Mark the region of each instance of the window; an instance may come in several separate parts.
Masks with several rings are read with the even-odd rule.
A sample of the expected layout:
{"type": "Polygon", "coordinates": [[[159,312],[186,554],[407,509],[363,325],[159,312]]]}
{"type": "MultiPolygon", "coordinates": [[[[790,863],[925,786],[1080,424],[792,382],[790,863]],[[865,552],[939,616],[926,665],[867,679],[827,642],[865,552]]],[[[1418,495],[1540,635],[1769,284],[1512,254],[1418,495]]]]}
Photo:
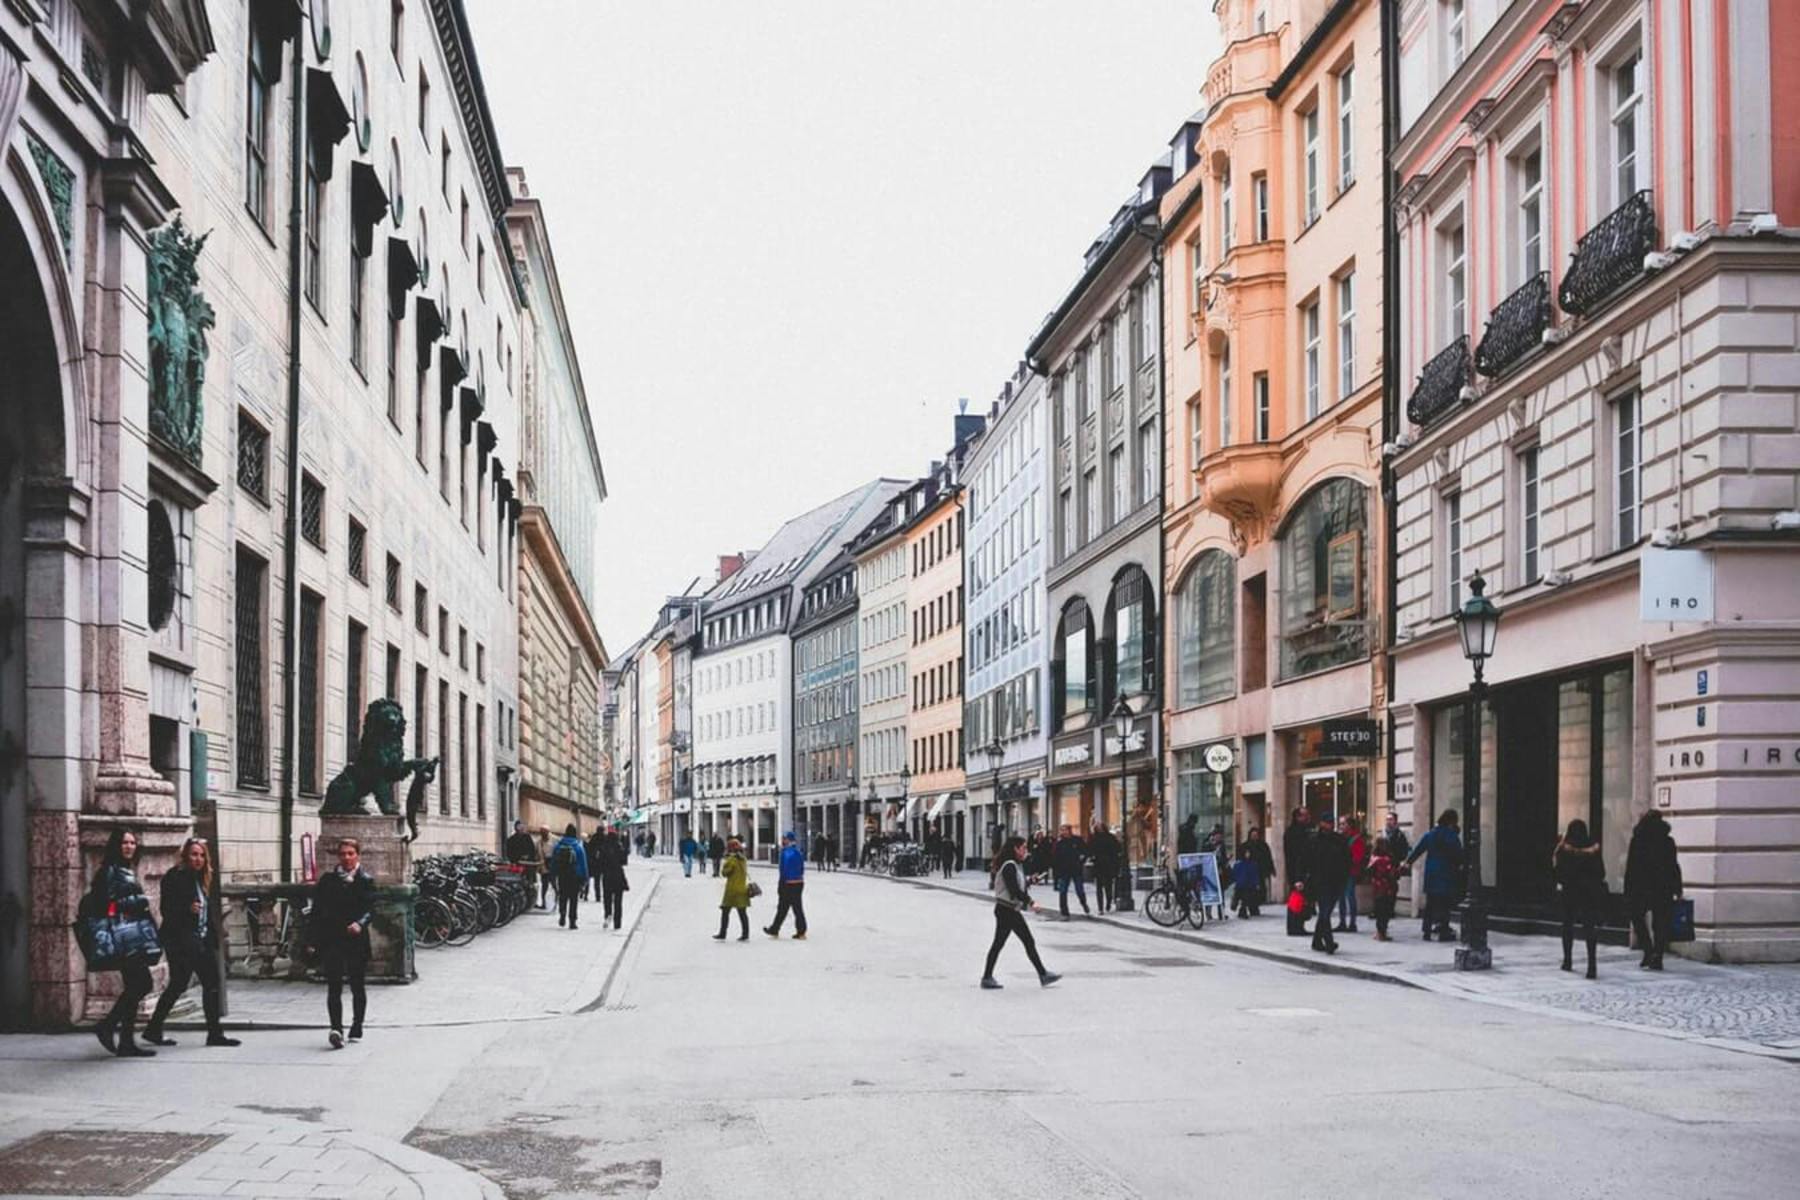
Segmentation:
{"type": "Polygon", "coordinates": [[[1639,190],[1648,173],[1640,170],[1640,136],[1639,123],[1642,106],[1642,51],[1635,49],[1608,71],[1611,132],[1610,146],[1614,205],[1622,204],[1639,190]]]}
{"type": "Polygon", "coordinates": [[[390,423],[398,431],[400,427],[398,406],[399,366],[401,354],[401,315],[390,306],[387,322],[386,367],[387,412],[390,423]]]}
{"type": "Polygon", "coordinates": [[[321,246],[324,217],[324,194],[320,171],[318,140],[309,136],[306,141],[303,184],[304,226],[303,251],[303,284],[305,297],[316,311],[322,304],[322,261],[321,246]]]}
{"type": "Polygon", "coordinates": [[[1160,315],[1158,309],[1158,293],[1154,284],[1146,284],[1139,292],[1136,306],[1138,319],[1137,328],[1139,338],[1137,350],[1138,363],[1148,363],[1155,358],[1158,348],[1158,335],[1160,331],[1160,315]]]}
{"type": "Polygon", "coordinates": [[[1540,543],[1539,446],[1532,446],[1519,451],[1518,466],[1520,486],[1521,547],[1522,582],[1528,584],[1537,582],[1541,577],[1539,548],[1540,543]]]}
{"type": "Polygon", "coordinates": [[[1254,214],[1255,225],[1254,237],[1257,242],[1267,241],[1270,236],[1269,205],[1269,189],[1267,176],[1263,173],[1257,173],[1252,176],[1254,214]]]}
{"type": "Polygon", "coordinates": [[[1522,285],[1542,271],[1543,188],[1541,148],[1535,147],[1515,160],[1515,170],[1518,190],[1519,252],[1519,273],[1514,286],[1522,285]]]}
{"type": "Polygon", "coordinates": [[[460,193],[460,245],[466,257],[469,247],[470,209],[468,198],[465,190],[460,193]]]}
{"type": "Polygon", "coordinates": [[[1231,358],[1229,342],[1220,351],[1218,362],[1218,415],[1219,419],[1218,444],[1221,449],[1232,445],[1232,403],[1231,358]]]}
{"type": "Polygon", "coordinates": [[[1203,410],[1201,400],[1197,397],[1189,402],[1187,409],[1188,426],[1190,438],[1190,469],[1197,470],[1203,457],[1203,410]]]}
{"type": "Polygon", "coordinates": [[[1448,613],[1454,614],[1460,610],[1463,600],[1462,586],[1463,576],[1462,562],[1463,542],[1462,501],[1460,491],[1453,491],[1444,496],[1445,587],[1448,613]]]}
{"type": "Polygon", "coordinates": [[[1305,305],[1302,312],[1303,352],[1303,377],[1305,393],[1305,416],[1309,421],[1318,416],[1320,409],[1320,357],[1321,323],[1318,300],[1314,300],[1305,305]]]}
{"type": "Polygon", "coordinates": [[[350,289],[349,304],[350,326],[350,361],[357,372],[366,378],[366,347],[365,324],[367,261],[353,244],[350,249],[350,289]]]}
{"type": "Polygon", "coordinates": [[[347,762],[355,759],[363,712],[363,696],[367,632],[365,627],[355,620],[350,620],[347,625],[344,686],[346,743],[345,756],[347,762]]]}
{"type": "Polygon", "coordinates": [[[268,503],[267,484],[268,432],[245,412],[241,409],[238,414],[237,459],[237,483],[242,490],[264,504],[268,503]]]}
{"type": "Polygon", "coordinates": [[[1458,69],[1464,60],[1466,51],[1466,20],[1464,0],[1441,0],[1440,9],[1444,33],[1444,49],[1447,77],[1458,69]]]}
{"type": "Polygon", "coordinates": [[[1233,695],[1235,688],[1233,652],[1235,571],[1231,556],[1221,550],[1204,551],[1190,570],[1177,595],[1177,651],[1179,704],[1184,707],[1208,703],[1233,695]]]}
{"type": "Polygon", "coordinates": [[[1113,676],[1116,694],[1132,694],[1146,692],[1150,687],[1151,672],[1147,657],[1150,647],[1147,631],[1148,582],[1141,571],[1131,571],[1116,584],[1109,604],[1115,656],[1113,676]]]}
{"type": "Polygon", "coordinates": [[[1253,439],[1258,442],[1267,442],[1270,436],[1270,387],[1268,374],[1260,372],[1253,375],[1253,439]]]}
{"type": "Polygon", "coordinates": [[[469,643],[467,627],[459,626],[457,639],[458,649],[458,665],[460,670],[467,671],[469,667],[469,643]]]}
{"type": "Polygon", "coordinates": [[[1082,533],[1082,541],[1090,540],[1099,534],[1101,527],[1099,517],[1099,489],[1095,469],[1090,469],[1083,475],[1084,525],[1082,533]]]}
{"type": "Polygon", "coordinates": [[[248,40],[245,140],[245,203],[252,217],[267,230],[269,222],[268,199],[269,173],[269,126],[273,83],[279,65],[270,61],[271,55],[279,53],[279,43],[272,44],[253,20],[248,40]]]}
{"type": "Polygon", "coordinates": [[[302,473],[299,526],[304,539],[317,548],[324,549],[324,524],[325,490],[323,484],[309,473],[302,473]]]}
{"type": "Polygon", "coordinates": [[[352,579],[366,585],[367,579],[366,544],[366,528],[353,516],[347,519],[348,526],[346,543],[348,572],[352,579]]]}
{"type": "Polygon", "coordinates": [[[1467,334],[1466,241],[1465,230],[1460,221],[1440,235],[1442,253],[1444,260],[1444,310],[1446,318],[1446,345],[1467,334]]]}
{"type": "Polygon", "coordinates": [[[1636,391],[1630,391],[1614,399],[1611,404],[1613,443],[1614,505],[1614,549],[1623,549],[1636,543],[1639,538],[1640,454],[1639,421],[1639,398],[1636,391]]]}
{"type": "Polygon", "coordinates": [[[399,689],[400,685],[402,653],[399,647],[389,642],[386,649],[385,680],[384,697],[398,701],[400,695],[399,689]]]}
{"type": "Polygon", "coordinates": [[[486,756],[487,752],[486,729],[486,707],[478,703],[476,707],[475,739],[476,755],[475,777],[476,783],[477,817],[485,819],[487,794],[486,787],[486,756]]]}
{"type": "Polygon", "coordinates": [[[476,649],[476,675],[478,682],[486,682],[487,674],[486,654],[485,645],[477,642],[476,649]]]}
{"type": "Polygon", "coordinates": [[[1227,165],[1219,180],[1221,232],[1220,243],[1222,257],[1229,253],[1233,245],[1233,203],[1229,165],[1227,165]]]}
{"type": "Polygon", "coordinates": [[[1350,270],[1337,280],[1337,356],[1339,371],[1339,399],[1347,398],[1354,391],[1356,378],[1355,335],[1355,272],[1350,270]]]}
{"type": "Polygon", "coordinates": [[[1095,699],[1088,686],[1090,646],[1090,629],[1086,606],[1077,599],[1064,611],[1058,643],[1059,663],[1061,682],[1061,715],[1066,718],[1087,712],[1095,699]]]}
{"type": "Polygon", "coordinates": [[[437,611],[438,636],[439,652],[448,657],[450,650],[450,643],[449,636],[450,622],[447,608],[440,606],[437,611]]]}
{"type": "Polygon", "coordinates": [[[1318,219],[1320,205],[1320,177],[1321,171],[1319,137],[1320,118],[1318,109],[1316,105],[1302,116],[1303,165],[1304,187],[1303,224],[1308,226],[1318,219]]]}
{"type": "Polygon", "coordinates": [[[1346,65],[1337,78],[1338,170],[1338,192],[1343,192],[1353,184],[1355,176],[1354,159],[1353,97],[1354,89],[1354,69],[1352,65],[1346,65]]]}
{"type": "Polygon", "coordinates": [[[1190,301],[1190,312],[1197,313],[1201,311],[1204,286],[1205,270],[1202,240],[1198,233],[1188,244],[1191,292],[1190,301]]]}
{"type": "Polygon", "coordinates": [[[389,554],[386,558],[385,591],[385,600],[388,606],[396,612],[401,612],[401,562],[396,556],[389,554]]]}
{"type": "Polygon", "coordinates": [[[322,696],[322,681],[320,667],[323,657],[321,644],[323,601],[317,594],[303,589],[300,596],[298,641],[296,734],[295,743],[297,789],[303,795],[319,795],[322,772],[322,727],[319,719],[322,696]]]}
{"type": "Polygon", "coordinates": [[[1109,454],[1108,468],[1111,486],[1111,504],[1110,523],[1115,524],[1124,519],[1128,510],[1127,491],[1127,472],[1125,460],[1125,449],[1122,444],[1113,448],[1109,454]]]}
{"type": "Polygon", "coordinates": [[[234,617],[237,782],[241,785],[265,787],[269,784],[267,744],[265,632],[266,622],[267,561],[241,546],[236,550],[234,617]]]}
{"type": "Polygon", "coordinates": [[[1280,678],[1289,678],[1353,662],[1368,656],[1368,624],[1364,619],[1366,587],[1363,550],[1367,526],[1366,488],[1351,479],[1335,478],[1320,484],[1297,505],[1279,536],[1281,628],[1279,647],[1280,678]]]}
{"type": "Polygon", "coordinates": [[[415,628],[419,634],[429,636],[429,596],[427,588],[422,584],[415,584],[414,596],[414,612],[415,628]]]}
{"type": "Polygon", "coordinates": [[[485,299],[485,243],[478,239],[476,263],[477,271],[477,285],[478,297],[485,299]]]}
{"type": "Polygon", "coordinates": [[[1139,504],[1148,503],[1160,493],[1160,477],[1158,467],[1158,428],[1152,423],[1146,423],[1138,428],[1138,460],[1140,471],[1140,487],[1137,499],[1139,504]]]}
{"type": "Polygon", "coordinates": [[[440,194],[446,205],[449,204],[448,190],[451,171],[451,151],[447,133],[440,135],[440,194]]]}
{"type": "Polygon", "coordinates": [[[390,51],[397,67],[401,67],[401,60],[404,49],[404,0],[391,0],[390,9],[390,51]]]}

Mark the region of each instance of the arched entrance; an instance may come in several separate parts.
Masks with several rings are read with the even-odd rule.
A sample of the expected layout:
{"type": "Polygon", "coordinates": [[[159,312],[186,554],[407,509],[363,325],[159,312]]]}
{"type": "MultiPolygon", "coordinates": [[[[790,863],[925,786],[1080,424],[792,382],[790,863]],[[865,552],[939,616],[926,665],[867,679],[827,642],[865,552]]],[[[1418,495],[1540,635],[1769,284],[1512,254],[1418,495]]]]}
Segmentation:
{"type": "Polygon", "coordinates": [[[36,256],[9,191],[0,195],[0,331],[0,485],[0,1028],[18,1028],[33,1021],[31,942],[33,926],[31,864],[32,813],[44,782],[33,761],[70,748],[42,746],[46,736],[26,721],[34,694],[51,706],[81,688],[79,639],[64,637],[63,604],[77,601],[42,570],[32,571],[31,556],[60,557],[60,549],[32,550],[42,532],[34,515],[47,497],[66,492],[69,470],[65,424],[65,394],[51,305],[36,256]]]}

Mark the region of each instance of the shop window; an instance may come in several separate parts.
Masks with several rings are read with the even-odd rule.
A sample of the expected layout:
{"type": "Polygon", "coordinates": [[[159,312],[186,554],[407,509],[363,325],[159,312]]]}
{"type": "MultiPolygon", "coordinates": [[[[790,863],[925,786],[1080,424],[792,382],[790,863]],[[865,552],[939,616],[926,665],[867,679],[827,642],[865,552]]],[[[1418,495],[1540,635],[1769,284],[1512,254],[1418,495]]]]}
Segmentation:
{"type": "Polygon", "coordinates": [[[1234,609],[1235,569],[1230,555],[1215,549],[1202,554],[1186,576],[1176,597],[1178,624],[1177,654],[1178,666],[1178,703],[1183,707],[1208,703],[1231,696],[1235,690],[1234,653],[1234,609]]]}
{"type": "Polygon", "coordinates": [[[1087,606],[1077,598],[1064,609],[1057,637],[1055,667],[1060,695],[1059,710],[1063,721],[1086,714],[1094,708],[1097,697],[1090,685],[1092,658],[1092,634],[1087,606]]]}
{"type": "Polygon", "coordinates": [[[1244,581],[1240,606],[1241,616],[1240,656],[1242,677],[1241,686],[1246,693],[1260,689],[1267,684],[1267,573],[1260,573],[1244,581]]]}
{"type": "Polygon", "coordinates": [[[1231,772],[1216,773],[1203,766],[1203,748],[1192,748],[1179,751],[1176,758],[1177,785],[1176,806],[1177,830],[1185,830],[1191,825],[1201,845],[1215,825],[1223,829],[1228,855],[1235,844],[1235,828],[1232,807],[1231,772]]]}
{"type": "Polygon", "coordinates": [[[1152,598],[1147,577],[1139,568],[1128,568],[1117,578],[1108,604],[1106,635],[1113,650],[1111,687],[1104,698],[1095,697],[1109,708],[1117,696],[1153,692],[1155,675],[1153,654],[1156,640],[1147,633],[1153,622],[1152,598]]]}
{"type": "Polygon", "coordinates": [[[1346,664],[1368,656],[1368,627],[1364,619],[1365,588],[1363,550],[1367,518],[1366,488],[1351,479],[1329,480],[1313,490],[1297,508],[1281,534],[1281,622],[1279,677],[1285,679],[1346,664]]]}

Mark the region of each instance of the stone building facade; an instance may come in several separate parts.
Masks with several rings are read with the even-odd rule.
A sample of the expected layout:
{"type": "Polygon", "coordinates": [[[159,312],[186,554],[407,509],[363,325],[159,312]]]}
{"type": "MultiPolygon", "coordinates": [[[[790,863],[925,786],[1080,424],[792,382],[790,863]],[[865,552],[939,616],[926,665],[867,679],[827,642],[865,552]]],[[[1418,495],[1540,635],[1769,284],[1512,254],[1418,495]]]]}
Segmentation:
{"type": "Polygon", "coordinates": [[[856,751],[858,727],[858,611],[855,564],[847,550],[842,550],[803,593],[794,628],[794,680],[795,830],[810,856],[814,838],[821,834],[836,838],[842,853],[854,854],[858,820],[856,751]]]}
{"type": "Polygon", "coordinates": [[[602,673],[607,669],[606,651],[590,611],[597,587],[595,533],[607,487],[542,203],[531,193],[523,171],[512,167],[507,176],[513,202],[506,215],[506,229],[525,295],[520,348],[520,458],[517,487],[522,506],[520,521],[518,694],[519,779],[511,811],[532,826],[560,830],[573,820],[592,826],[605,810],[600,777],[602,673]]]}
{"type": "Polygon", "coordinates": [[[1185,826],[1195,842],[1220,825],[1231,848],[1253,827],[1278,842],[1293,809],[1380,824],[1387,781],[1378,727],[1385,712],[1382,641],[1386,557],[1381,497],[1382,388],[1381,359],[1381,148],[1380,28],[1375,0],[1313,4],[1232,0],[1217,7],[1226,49],[1206,74],[1205,107],[1176,145],[1195,165],[1163,198],[1165,335],[1172,435],[1165,532],[1169,619],[1164,650],[1176,846],[1185,826]]]}
{"type": "Polygon", "coordinates": [[[1800,75],[1790,70],[1800,14],[1785,4],[1679,5],[1628,0],[1572,5],[1526,0],[1504,7],[1403,4],[1397,147],[1401,377],[1409,382],[1393,460],[1398,523],[1393,701],[1396,799],[1417,828],[1452,807],[1474,828],[1482,882],[1503,918],[1544,918],[1552,890],[1546,851],[1570,819],[1583,818],[1600,838],[1609,886],[1617,893],[1633,824],[1652,807],[1669,816],[1696,915],[1695,955],[1725,961],[1800,959],[1800,899],[1793,888],[1800,771],[1793,713],[1800,708],[1800,416],[1800,235],[1800,166],[1790,120],[1800,102],[1800,75]],[[1464,729],[1471,679],[1451,618],[1478,575],[1503,616],[1477,729],[1464,729]]]}

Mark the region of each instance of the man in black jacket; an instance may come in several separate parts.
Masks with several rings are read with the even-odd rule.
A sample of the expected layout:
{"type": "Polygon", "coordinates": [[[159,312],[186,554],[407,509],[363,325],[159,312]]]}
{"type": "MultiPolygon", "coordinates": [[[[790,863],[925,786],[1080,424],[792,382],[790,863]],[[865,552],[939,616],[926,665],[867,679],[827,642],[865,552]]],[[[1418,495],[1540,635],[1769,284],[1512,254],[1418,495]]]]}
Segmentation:
{"type": "Polygon", "coordinates": [[[726,848],[725,840],[721,834],[714,832],[709,841],[708,848],[712,866],[712,873],[714,877],[718,877],[720,873],[720,866],[725,854],[726,848]]]}
{"type": "Polygon", "coordinates": [[[1073,827],[1064,824],[1051,853],[1053,875],[1058,896],[1061,915],[1067,921],[1071,916],[1068,905],[1068,890],[1073,884],[1084,915],[1091,911],[1086,900],[1083,873],[1087,852],[1085,844],[1074,832],[1073,827]]]}
{"type": "Polygon", "coordinates": [[[529,833],[523,820],[515,820],[512,833],[505,842],[504,849],[508,862],[525,867],[525,880],[528,894],[538,894],[538,878],[543,865],[541,854],[536,839],[529,833]]]}
{"type": "Polygon", "coordinates": [[[1314,903],[1318,914],[1311,947],[1316,951],[1332,954],[1338,948],[1331,926],[1332,909],[1338,897],[1342,896],[1350,875],[1350,856],[1347,841],[1326,821],[1320,821],[1309,841],[1305,858],[1305,891],[1314,903]]]}
{"type": "Polygon", "coordinates": [[[375,885],[371,876],[360,868],[360,847],[356,839],[344,838],[337,847],[338,867],[318,880],[309,928],[320,955],[321,968],[328,983],[329,1042],[334,1049],[343,1047],[345,1039],[342,1017],[342,987],[347,978],[352,992],[353,1012],[348,1038],[352,1043],[361,1040],[366,1009],[365,974],[371,952],[369,928],[374,900],[375,885]]]}
{"type": "Polygon", "coordinates": [[[1096,821],[1088,846],[1095,877],[1098,908],[1102,914],[1109,912],[1116,904],[1116,886],[1123,847],[1118,837],[1103,823],[1096,821]]]}

